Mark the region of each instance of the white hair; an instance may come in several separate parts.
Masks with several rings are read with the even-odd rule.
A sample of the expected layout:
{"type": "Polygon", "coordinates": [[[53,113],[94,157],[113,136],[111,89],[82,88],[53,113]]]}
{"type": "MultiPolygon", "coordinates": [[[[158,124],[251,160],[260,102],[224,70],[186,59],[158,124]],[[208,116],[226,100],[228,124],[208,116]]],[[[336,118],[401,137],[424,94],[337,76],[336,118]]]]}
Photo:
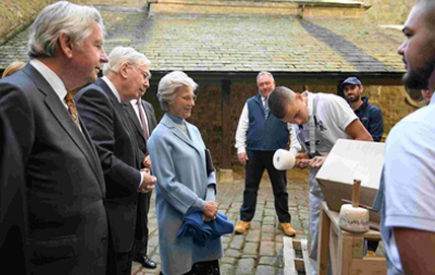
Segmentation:
{"type": "Polygon", "coordinates": [[[107,63],[103,64],[103,72],[104,76],[108,71],[118,72],[121,66],[126,63],[132,67],[136,69],[143,65],[150,65],[151,63],[144,54],[137,52],[134,48],[118,46],[114,48],[111,52],[108,57],[110,61],[107,63]]]}
{"type": "Polygon", "coordinates": [[[257,82],[258,80],[261,76],[266,75],[270,76],[272,79],[273,81],[274,79],[273,75],[269,72],[265,71],[261,71],[257,76],[256,78],[257,82]]]}
{"type": "Polygon", "coordinates": [[[174,71],[167,74],[159,81],[157,96],[161,107],[164,111],[168,111],[168,105],[173,103],[177,95],[178,88],[186,86],[191,87],[193,91],[199,86],[195,81],[182,71],[174,71]]]}
{"type": "Polygon", "coordinates": [[[30,58],[45,57],[55,57],[59,46],[57,42],[62,32],[69,37],[77,45],[82,46],[83,42],[92,34],[91,24],[95,22],[100,26],[102,33],[105,30],[102,18],[99,12],[96,8],[89,6],[85,6],[73,4],[67,1],[59,1],[48,6],[43,9],[36,18],[30,28],[28,46],[28,55],[30,58]]]}

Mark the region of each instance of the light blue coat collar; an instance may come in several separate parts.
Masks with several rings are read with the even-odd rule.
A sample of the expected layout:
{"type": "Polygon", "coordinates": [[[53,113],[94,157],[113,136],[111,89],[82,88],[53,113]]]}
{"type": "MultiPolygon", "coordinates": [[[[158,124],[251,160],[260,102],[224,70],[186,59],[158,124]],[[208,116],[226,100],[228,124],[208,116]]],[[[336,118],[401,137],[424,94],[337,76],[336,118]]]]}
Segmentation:
{"type": "Polygon", "coordinates": [[[193,125],[192,125],[183,119],[182,119],[171,114],[165,113],[163,117],[160,122],[160,123],[173,131],[174,135],[195,149],[202,155],[201,149],[196,146],[196,144],[201,144],[201,142],[198,138],[195,131],[194,132],[193,125]],[[173,121],[176,120],[180,119],[185,123],[187,131],[188,132],[191,139],[189,139],[177,126],[176,128],[176,123],[173,121]],[[174,116],[174,118],[171,117],[174,116]]]}

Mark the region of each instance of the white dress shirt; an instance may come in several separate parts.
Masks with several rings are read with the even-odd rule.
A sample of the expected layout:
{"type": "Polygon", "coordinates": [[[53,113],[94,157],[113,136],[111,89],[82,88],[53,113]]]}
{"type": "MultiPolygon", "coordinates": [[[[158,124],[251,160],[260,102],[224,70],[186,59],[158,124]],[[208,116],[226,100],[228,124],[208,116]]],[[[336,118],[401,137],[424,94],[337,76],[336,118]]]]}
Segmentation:
{"type": "Polygon", "coordinates": [[[36,59],[32,59],[31,61],[30,59],[30,64],[39,72],[52,88],[66,108],[68,111],[68,105],[66,104],[65,97],[67,95],[67,91],[65,86],[63,82],[58,75],[53,72],[50,68],[40,61],[36,59]]]}
{"type": "MultiPolygon", "coordinates": [[[[68,112],[69,116],[70,114],[71,119],[73,119],[69,111],[69,108],[65,100],[66,94],[67,96],[67,91],[65,86],[63,82],[57,74],[53,72],[50,68],[40,61],[36,59],[31,59],[30,64],[39,72],[52,88],[63,104],[68,112]]],[[[81,126],[77,125],[80,131],[81,133],[82,131],[81,126]]]]}
{"type": "MultiPolygon", "coordinates": [[[[142,123],[141,118],[139,113],[139,109],[137,103],[138,105],[138,100],[136,99],[134,99],[130,101],[130,102],[132,106],[135,111],[135,113],[137,116],[141,126],[142,126],[142,123]]],[[[142,113],[145,119],[145,126],[148,132],[148,136],[150,136],[150,131],[148,122],[148,118],[144,109],[143,105],[141,105],[141,107],[142,113]]]]}

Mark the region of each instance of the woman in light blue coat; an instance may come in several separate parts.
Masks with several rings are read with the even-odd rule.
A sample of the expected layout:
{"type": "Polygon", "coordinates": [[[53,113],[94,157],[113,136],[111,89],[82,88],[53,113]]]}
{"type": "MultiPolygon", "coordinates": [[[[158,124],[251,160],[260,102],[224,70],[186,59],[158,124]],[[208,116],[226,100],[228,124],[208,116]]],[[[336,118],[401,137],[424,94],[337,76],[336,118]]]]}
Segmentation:
{"type": "Polygon", "coordinates": [[[156,211],[159,234],[159,243],[162,271],[163,275],[178,275],[182,274],[213,275],[219,274],[218,259],[223,257],[222,243],[220,238],[208,241],[204,247],[196,245],[191,237],[176,237],[182,224],[183,218],[195,210],[200,210],[204,212],[203,220],[207,222],[217,218],[218,205],[214,202],[216,186],[215,171],[207,176],[205,146],[200,133],[196,127],[184,120],[190,116],[196,97],[193,91],[197,88],[197,84],[183,72],[175,71],[164,76],[159,83],[157,95],[162,109],[167,111],[149,139],[148,146],[154,174],[157,178],[156,191],[156,211]]]}

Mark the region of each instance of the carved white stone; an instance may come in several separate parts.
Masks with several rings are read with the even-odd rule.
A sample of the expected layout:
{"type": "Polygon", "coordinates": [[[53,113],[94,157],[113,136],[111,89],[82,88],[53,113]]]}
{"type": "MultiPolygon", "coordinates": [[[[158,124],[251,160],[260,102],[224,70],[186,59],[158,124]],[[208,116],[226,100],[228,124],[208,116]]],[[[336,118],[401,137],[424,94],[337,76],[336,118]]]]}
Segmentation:
{"type": "Polygon", "coordinates": [[[339,221],[339,226],[344,230],[357,233],[363,233],[369,231],[369,211],[366,209],[354,207],[350,204],[345,204],[341,206],[339,221]]]}

